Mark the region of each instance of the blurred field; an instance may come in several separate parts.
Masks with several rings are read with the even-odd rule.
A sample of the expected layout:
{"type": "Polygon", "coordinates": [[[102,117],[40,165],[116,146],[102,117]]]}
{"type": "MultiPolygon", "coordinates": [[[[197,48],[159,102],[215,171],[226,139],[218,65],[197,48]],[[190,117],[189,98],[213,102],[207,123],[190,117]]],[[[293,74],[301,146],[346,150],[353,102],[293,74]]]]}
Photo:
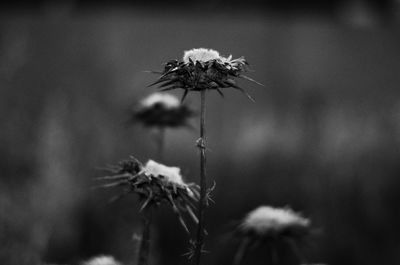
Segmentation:
{"type": "MultiPolygon", "coordinates": [[[[0,259],[1,264],[38,264],[42,261],[63,264],[72,264],[97,254],[110,254],[129,265],[136,256],[132,234],[141,231],[135,196],[131,196],[114,204],[107,204],[107,200],[115,193],[108,191],[90,191],[92,178],[103,174],[97,167],[114,163],[133,154],[143,161],[155,156],[154,135],[140,126],[124,127],[130,108],[142,97],[156,90],[145,86],[157,77],[142,71],[161,69],[164,61],[182,57],[183,51],[195,47],[209,47],[220,51],[223,55],[245,56],[255,71],[248,75],[266,85],[261,88],[244,80],[241,85],[257,100],[254,104],[237,91],[226,91],[224,100],[215,93],[210,93],[207,101],[208,169],[209,176],[216,181],[215,202],[207,213],[209,235],[206,247],[212,252],[205,257],[205,264],[230,265],[237,244],[226,236],[232,225],[246,213],[261,204],[277,206],[289,205],[311,218],[322,233],[304,250],[310,261],[331,264],[398,264],[400,260],[398,200],[400,196],[399,165],[400,129],[400,37],[398,28],[381,26],[356,28],[329,18],[298,16],[287,17],[265,12],[214,11],[205,17],[199,13],[142,9],[105,9],[81,12],[51,7],[34,12],[2,12],[0,19],[0,259]]],[[[169,209],[160,209],[154,229],[154,264],[187,264],[182,255],[187,250],[186,237],[169,209]]],[[[188,181],[198,181],[197,122],[193,121],[195,130],[168,131],[166,163],[181,167],[188,181]]],[[[198,108],[198,94],[188,96],[188,101],[198,108]]],[[[262,257],[262,253],[254,252],[253,260],[262,257]]]]}

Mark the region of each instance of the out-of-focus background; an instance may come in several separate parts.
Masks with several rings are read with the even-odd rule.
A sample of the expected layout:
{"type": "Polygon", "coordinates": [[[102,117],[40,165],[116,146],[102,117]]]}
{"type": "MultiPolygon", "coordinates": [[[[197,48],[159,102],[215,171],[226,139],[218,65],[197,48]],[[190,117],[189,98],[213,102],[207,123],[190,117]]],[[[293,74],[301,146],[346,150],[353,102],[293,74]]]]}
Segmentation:
{"type": "MultiPolygon", "coordinates": [[[[164,2],[152,1],[134,2],[52,1],[12,2],[1,5],[0,15],[0,264],[76,264],[95,255],[108,254],[127,264],[135,264],[137,243],[134,235],[140,232],[141,224],[136,197],[131,196],[110,205],[107,200],[120,190],[92,191],[93,177],[105,175],[98,167],[116,163],[132,154],[144,161],[155,156],[154,133],[138,125],[125,126],[131,109],[139,99],[153,92],[156,88],[146,88],[157,76],[143,71],[162,69],[162,64],[170,59],[181,58],[184,50],[200,47],[212,48],[227,56],[245,56],[254,71],[247,74],[266,85],[262,87],[242,80],[240,84],[257,100],[253,103],[237,91],[226,91],[224,100],[216,93],[209,93],[207,102],[208,174],[217,184],[212,197],[215,201],[206,214],[209,233],[204,264],[230,265],[238,244],[228,234],[237,222],[249,211],[262,204],[281,207],[287,205],[311,218],[318,232],[314,239],[302,249],[310,262],[347,265],[400,264],[400,216],[398,202],[400,198],[399,161],[400,133],[400,1],[349,1],[202,1],[190,2],[177,0],[164,2]]],[[[163,206],[156,215],[152,240],[152,265],[186,264],[187,238],[170,209],[163,206]]],[[[198,181],[198,153],[194,145],[198,135],[198,121],[192,120],[194,130],[180,129],[167,131],[166,164],[181,167],[187,181],[198,181]]],[[[247,264],[264,264],[262,251],[254,251],[247,259],[247,264]]],[[[198,110],[199,95],[194,92],[187,101],[198,110]]]]}

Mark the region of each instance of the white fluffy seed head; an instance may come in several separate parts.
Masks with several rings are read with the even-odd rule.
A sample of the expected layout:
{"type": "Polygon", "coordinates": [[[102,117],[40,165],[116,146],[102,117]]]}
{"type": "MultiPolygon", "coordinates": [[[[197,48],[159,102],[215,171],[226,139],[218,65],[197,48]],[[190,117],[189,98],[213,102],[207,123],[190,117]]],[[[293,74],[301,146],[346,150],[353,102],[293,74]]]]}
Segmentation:
{"type": "Polygon", "coordinates": [[[184,54],[183,59],[184,63],[189,63],[189,59],[190,59],[194,62],[198,61],[199,62],[206,62],[212,60],[219,59],[221,58],[218,51],[210,49],[202,48],[195,48],[197,49],[192,49],[184,52],[184,54]]]}
{"type": "Polygon", "coordinates": [[[96,256],[98,257],[93,257],[93,258],[83,263],[83,265],[122,265],[122,264],[115,260],[114,257],[110,256],[96,256]]]}
{"type": "Polygon", "coordinates": [[[180,102],[178,98],[173,95],[165,93],[154,93],[141,100],[140,105],[145,108],[149,108],[155,105],[156,104],[160,104],[164,106],[164,107],[168,109],[172,108],[176,108],[180,106],[180,102]]]}
{"type": "Polygon", "coordinates": [[[310,224],[310,220],[301,216],[301,215],[288,208],[275,208],[268,206],[261,206],[248,213],[241,225],[241,228],[246,231],[252,231],[260,235],[262,235],[270,233],[279,232],[285,229],[293,227],[302,227],[307,228],[310,224]]]}
{"type": "Polygon", "coordinates": [[[187,186],[184,182],[180,173],[180,168],[176,167],[169,167],[151,160],[149,160],[146,164],[144,168],[146,176],[147,175],[151,175],[155,177],[164,176],[165,180],[173,184],[183,186],[187,186]]]}

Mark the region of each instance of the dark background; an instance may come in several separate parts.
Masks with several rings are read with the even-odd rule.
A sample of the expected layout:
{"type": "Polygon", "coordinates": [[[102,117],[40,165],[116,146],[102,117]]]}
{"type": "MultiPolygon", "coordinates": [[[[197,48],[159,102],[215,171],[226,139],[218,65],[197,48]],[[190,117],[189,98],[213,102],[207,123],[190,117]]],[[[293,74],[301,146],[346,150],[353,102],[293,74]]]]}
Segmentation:
{"type": "MultiPolygon", "coordinates": [[[[1,3],[0,19],[0,264],[73,264],[98,254],[110,254],[127,264],[135,264],[137,243],[131,236],[141,231],[136,196],[130,196],[111,205],[106,201],[119,191],[91,191],[92,179],[105,173],[95,168],[118,162],[132,154],[144,161],[155,156],[154,133],[138,125],[124,126],[130,109],[137,101],[156,89],[145,87],[157,77],[142,70],[159,70],[168,59],[181,58],[184,50],[199,47],[214,48],[224,55],[245,56],[254,71],[247,74],[266,85],[261,87],[242,80],[241,85],[257,100],[254,104],[237,91],[226,91],[224,100],[215,93],[209,93],[207,103],[208,175],[217,184],[213,196],[215,203],[207,211],[208,241],[204,264],[230,264],[238,243],[228,235],[232,228],[247,212],[262,204],[280,207],[288,205],[312,219],[319,233],[302,249],[309,261],[331,264],[400,264],[399,163],[400,131],[400,33],[400,3],[396,1],[312,1],[174,1],[162,2],[149,0],[143,3],[101,1],[27,2],[17,1],[1,3]]],[[[163,207],[157,213],[153,231],[152,264],[186,264],[187,238],[170,209],[163,207]]],[[[198,155],[195,145],[198,134],[198,122],[193,119],[194,130],[180,129],[167,131],[166,164],[181,167],[187,181],[198,181],[198,155]]],[[[247,256],[247,264],[265,264],[266,254],[255,250],[247,256]]],[[[199,94],[188,96],[188,102],[198,109],[199,94]]]]}

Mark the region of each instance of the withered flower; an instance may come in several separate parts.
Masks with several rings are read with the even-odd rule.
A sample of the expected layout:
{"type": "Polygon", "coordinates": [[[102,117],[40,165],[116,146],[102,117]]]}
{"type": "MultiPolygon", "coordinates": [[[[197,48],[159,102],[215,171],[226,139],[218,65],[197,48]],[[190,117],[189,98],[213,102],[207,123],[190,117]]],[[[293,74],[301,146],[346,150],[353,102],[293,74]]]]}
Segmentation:
{"type": "Polygon", "coordinates": [[[131,156],[128,160],[124,160],[120,162],[116,166],[112,166],[107,169],[112,174],[108,176],[98,178],[96,179],[108,182],[97,187],[106,188],[120,186],[126,187],[123,195],[130,193],[137,194],[142,202],[140,212],[146,208],[157,206],[164,202],[170,205],[177,215],[179,220],[185,231],[189,233],[189,230],[183,217],[183,213],[187,213],[196,224],[199,221],[194,213],[196,206],[195,206],[199,199],[199,186],[193,183],[185,183],[180,172],[180,168],[176,167],[169,167],[151,160],[144,165],[135,158],[131,156]]]}
{"type": "Polygon", "coordinates": [[[311,221],[287,207],[283,208],[276,208],[268,206],[260,206],[247,214],[235,231],[236,236],[240,239],[239,249],[237,250],[234,261],[234,265],[239,265],[241,262],[245,252],[249,247],[254,246],[264,245],[270,248],[272,260],[272,264],[278,264],[278,253],[275,249],[282,243],[286,244],[300,262],[305,259],[299,249],[298,245],[306,236],[310,235],[311,229],[311,221]]]}
{"type": "Polygon", "coordinates": [[[151,127],[167,128],[168,127],[180,127],[189,126],[189,119],[194,115],[194,111],[190,107],[185,104],[181,104],[178,98],[173,95],[165,93],[153,93],[145,98],[139,102],[138,106],[134,109],[133,114],[133,119],[141,122],[144,126],[151,127]]]}
{"type": "Polygon", "coordinates": [[[309,232],[310,224],[310,220],[303,217],[289,208],[275,208],[268,206],[261,206],[247,214],[247,215],[239,226],[239,230],[243,235],[262,239],[272,239],[280,237],[286,237],[299,238],[305,235],[309,232]]]}
{"type": "Polygon", "coordinates": [[[261,84],[243,74],[248,68],[248,62],[242,57],[233,60],[231,55],[227,58],[220,55],[219,52],[211,49],[199,48],[185,51],[182,61],[175,60],[171,60],[166,63],[160,77],[150,86],[158,84],[162,91],[172,90],[179,88],[184,90],[182,102],[190,91],[215,90],[223,97],[222,89],[227,88],[233,88],[241,91],[253,100],[248,93],[238,86],[236,79],[243,78],[261,85],[261,84]]]}

